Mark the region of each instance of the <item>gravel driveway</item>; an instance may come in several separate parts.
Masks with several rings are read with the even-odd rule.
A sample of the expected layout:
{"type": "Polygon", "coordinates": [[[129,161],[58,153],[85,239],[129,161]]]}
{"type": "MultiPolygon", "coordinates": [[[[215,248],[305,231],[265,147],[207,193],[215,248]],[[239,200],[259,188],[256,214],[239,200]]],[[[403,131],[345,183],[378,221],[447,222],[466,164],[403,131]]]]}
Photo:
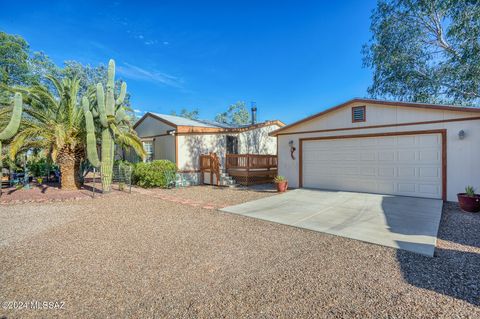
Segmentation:
{"type": "MultiPolygon", "coordinates": [[[[439,234],[437,257],[433,258],[329,235],[163,200],[136,193],[122,197],[107,197],[81,201],[7,206],[0,206],[0,303],[0,318],[59,317],[71,318],[166,317],[204,318],[219,317],[237,318],[348,317],[429,318],[480,317],[479,275],[480,271],[480,215],[459,213],[455,204],[446,204],[439,234]],[[36,309],[4,309],[35,300],[36,309]],[[38,309],[44,300],[64,309],[38,309]]],[[[171,192],[186,198],[202,198],[220,203],[231,204],[272,195],[266,192],[195,187],[171,192]]]]}

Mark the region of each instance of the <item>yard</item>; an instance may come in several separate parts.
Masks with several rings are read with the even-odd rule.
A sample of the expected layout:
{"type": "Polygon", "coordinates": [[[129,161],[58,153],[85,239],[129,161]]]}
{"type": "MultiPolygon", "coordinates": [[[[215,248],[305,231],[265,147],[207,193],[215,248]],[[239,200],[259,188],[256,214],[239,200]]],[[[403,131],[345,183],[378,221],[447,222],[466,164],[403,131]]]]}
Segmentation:
{"type": "Polygon", "coordinates": [[[455,204],[445,204],[435,258],[431,258],[408,252],[218,211],[221,207],[273,195],[268,189],[232,189],[201,186],[175,190],[141,190],[123,196],[119,193],[93,199],[86,198],[67,202],[10,204],[0,205],[0,318],[27,317],[241,317],[424,317],[429,318],[480,317],[480,215],[460,213],[455,204]],[[64,309],[4,309],[15,306],[12,302],[58,302],[64,309]]]}

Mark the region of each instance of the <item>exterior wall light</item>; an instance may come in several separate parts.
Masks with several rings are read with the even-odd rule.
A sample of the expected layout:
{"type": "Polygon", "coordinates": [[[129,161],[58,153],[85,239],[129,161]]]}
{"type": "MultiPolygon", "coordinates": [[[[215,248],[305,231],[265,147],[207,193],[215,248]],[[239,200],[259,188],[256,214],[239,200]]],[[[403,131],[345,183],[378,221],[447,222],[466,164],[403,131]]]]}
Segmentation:
{"type": "Polygon", "coordinates": [[[168,129],[167,134],[174,136],[176,133],[176,131],[174,130],[169,130],[168,129]]]}
{"type": "Polygon", "coordinates": [[[462,140],[465,138],[465,134],[466,135],[464,130],[460,130],[458,133],[458,137],[461,141],[462,140]]]}
{"type": "Polygon", "coordinates": [[[294,161],[295,160],[295,156],[294,153],[296,150],[296,148],[294,146],[294,141],[292,140],[290,140],[288,144],[289,144],[290,148],[291,157],[294,161]]]}

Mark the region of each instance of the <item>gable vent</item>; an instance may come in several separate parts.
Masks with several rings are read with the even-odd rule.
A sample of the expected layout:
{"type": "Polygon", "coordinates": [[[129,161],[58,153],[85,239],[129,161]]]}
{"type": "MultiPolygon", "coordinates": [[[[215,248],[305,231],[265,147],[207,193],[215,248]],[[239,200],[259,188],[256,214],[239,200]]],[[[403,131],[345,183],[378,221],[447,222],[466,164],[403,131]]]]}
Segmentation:
{"type": "Polygon", "coordinates": [[[366,121],[366,108],[367,107],[363,106],[352,107],[352,122],[362,122],[366,121]]]}

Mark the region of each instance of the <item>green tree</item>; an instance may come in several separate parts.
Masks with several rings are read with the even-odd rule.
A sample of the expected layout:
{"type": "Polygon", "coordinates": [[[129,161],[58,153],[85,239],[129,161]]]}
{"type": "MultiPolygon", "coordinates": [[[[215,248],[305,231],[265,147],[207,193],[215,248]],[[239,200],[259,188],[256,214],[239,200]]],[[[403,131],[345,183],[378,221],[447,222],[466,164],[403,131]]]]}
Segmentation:
{"type": "Polygon", "coordinates": [[[50,81],[46,80],[47,75],[53,76],[58,78],[62,76],[62,70],[43,52],[34,52],[30,54],[28,61],[29,71],[28,78],[29,76],[29,83],[34,84],[40,83],[44,85],[50,85],[50,81]]]}
{"type": "Polygon", "coordinates": [[[176,111],[172,111],[170,115],[179,116],[190,119],[195,120],[199,118],[199,112],[198,108],[192,109],[194,110],[189,110],[185,108],[182,108],[179,114],[176,113],[176,111]]]}
{"type": "MultiPolygon", "coordinates": [[[[68,60],[64,62],[64,67],[61,71],[62,76],[71,77],[75,76],[79,78],[81,85],[80,90],[80,94],[83,95],[86,93],[89,88],[94,87],[99,83],[106,87],[107,81],[107,68],[105,65],[101,64],[95,67],[88,64],[84,65],[76,61],[72,60],[68,60]]],[[[133,112],[130,108],[130,95],[127,91],[123,104],[125,108],[126,106],[128,112],[133,112]]],[[[115,80],[115,93],[120,95],[120,90],[121,86],[124,81],[120,79],[115,80]]]]}
{"type": "Polygon", "coordinates": [[[226,112],[223,112],[216,115],[215,121],[222,123],[233,125],[245,125],[250,123],[250,114],[246,106],[245,102],[240,101],[229,106],[226,112]]]}
{"type": "Polygon", "coordinates": [[[363,46],[364,66],[373,68],[373,82],[368,91],[370,96],[421,102],[462,104],[467,105],[480,102],[480,6],[478,1],[460,0],[379,0],[371,18],[371,30],[373,35],[370,41],[363,46]]]}
{"type": "Polygon", "coordinates": [[[67,78],[59,79],[48,75],[48,80],[54,88],[53,93],[47,86],[36,84],[28,88],[16,88],[12,90],[23,93],[24,111],[26,115],[23,119],[20,130],[10,143],[9,148],[10,158],[14,159],[17,153],[33,148],[42,149],[59,165],[62,176],[61,181],[61,188],[66,190],[77,189],[80,185],[80,164],[84,157],[86,133],[84,122],[84,114],[78,102],[80,84],[78,78],[67,78]]]}
{"type": "Polygon", "coordinates": [[[27,42],[22,37],[15,35],[11,35],[4,32],[0,32],[0,83],[7,85],[19,85],[28,83],[28,70],[29,46],[27,42]]]}

